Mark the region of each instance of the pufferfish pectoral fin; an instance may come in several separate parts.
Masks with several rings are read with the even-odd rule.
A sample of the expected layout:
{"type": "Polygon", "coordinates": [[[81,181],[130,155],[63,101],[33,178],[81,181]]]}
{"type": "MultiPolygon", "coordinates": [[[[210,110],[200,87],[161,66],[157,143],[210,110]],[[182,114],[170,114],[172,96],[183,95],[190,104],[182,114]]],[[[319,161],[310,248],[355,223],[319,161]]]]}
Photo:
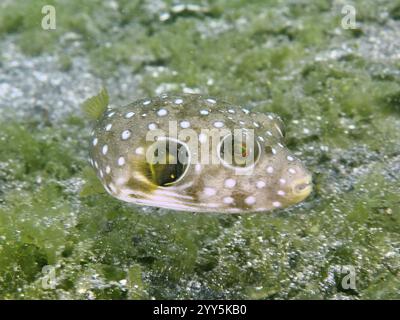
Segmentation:
{"type": "Polygon", "coordinates": [[[109,103],[109,96],[107,91],[105,87],[103,87],[101,91],[96,95],[84,101],[82,105],[82,109],[88,117],[92,119],[92,120],[96,120],[100,119],[102,115],[103,115],[107,108],[109,103]]]}
{"type": "Polygon", "coordinates": [[[79,193],[80,197],[85,197],[97,194],[101,194],[105,192],[104,188],[100,181],[97,177],[95,171],[90,167],[85,167],[82,172],[84,181],[85,181],[79,193]]]}

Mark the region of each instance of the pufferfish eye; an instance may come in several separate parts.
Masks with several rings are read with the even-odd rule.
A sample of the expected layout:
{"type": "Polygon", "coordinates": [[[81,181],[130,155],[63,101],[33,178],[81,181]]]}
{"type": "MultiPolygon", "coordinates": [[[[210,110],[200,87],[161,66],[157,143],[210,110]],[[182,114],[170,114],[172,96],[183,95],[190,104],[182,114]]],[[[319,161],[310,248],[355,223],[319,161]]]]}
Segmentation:
{"type": "Polygon", "coordinates": [[[190,160],[188,147],[184,144],[178,141],[171,139],[164,139],[153,144],[148,153],[148,159],[150,175],[151,179],[156,185],[166,187],[176,184],[179,181],[184,177],[188,170],[190,160]]]}
{"type": "Polygon", "coordinates": [[[244,168],[249,167],[255,164],[258,160],[260,156],[260,146],[257,140],[255,139],[253,134],[243,132],[235,135],[229,134],[222,139],[218,148],[218,155],[221,161],[225,166],[235,168],[244,168]]]}

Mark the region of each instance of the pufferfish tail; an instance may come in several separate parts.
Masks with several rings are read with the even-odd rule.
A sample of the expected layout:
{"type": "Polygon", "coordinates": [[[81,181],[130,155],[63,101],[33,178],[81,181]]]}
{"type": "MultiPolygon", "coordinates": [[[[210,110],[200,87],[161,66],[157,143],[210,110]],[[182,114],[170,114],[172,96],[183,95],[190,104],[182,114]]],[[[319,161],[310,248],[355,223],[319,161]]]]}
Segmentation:
{"type": "Polygon", "coordinates": [[[89,98],[82,103],[82,109],[87,116],[92,120],[96,120],[100,119],[103,114],[106,110],[108,106],[109,102],[109,96],[107,91],[105,87],[103,87],[101,91],[96,95],[90,98],[89,98]]]}

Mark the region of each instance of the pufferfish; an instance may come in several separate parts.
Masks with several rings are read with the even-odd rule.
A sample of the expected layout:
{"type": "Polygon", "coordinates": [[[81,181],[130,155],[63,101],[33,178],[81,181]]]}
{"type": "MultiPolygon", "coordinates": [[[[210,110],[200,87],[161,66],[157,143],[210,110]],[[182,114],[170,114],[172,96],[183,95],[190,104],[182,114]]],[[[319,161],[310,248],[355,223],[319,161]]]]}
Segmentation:
{"type": "Polygon", "coordinates": [[[311,174],[300,161],[285,147],[283,121],[274,113],[260,113],[206,96],[190,94],[175,96],[165,94],[158,97],[139,100],[122,107],[108,108],[108,93],[103,89],[98,95],[87,100],[83,105],[85,111],[96,121],[94,129],[91,134],[89,162],[94,169],[105,190],[112,196],[120,200],[140,205],[151,206],[181,211],[204,212],[236,213],[269,211],[278,208],[284,208],[304,200],[312,190],[312,181],[311,174]]]}

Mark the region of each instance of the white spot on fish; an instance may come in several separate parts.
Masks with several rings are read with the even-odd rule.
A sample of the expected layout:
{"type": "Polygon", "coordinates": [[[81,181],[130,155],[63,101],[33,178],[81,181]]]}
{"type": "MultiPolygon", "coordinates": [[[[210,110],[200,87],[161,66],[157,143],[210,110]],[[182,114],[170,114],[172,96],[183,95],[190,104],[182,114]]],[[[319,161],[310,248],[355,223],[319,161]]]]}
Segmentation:
{"type": "Polygon", "coordinates": [[[270,174],[273,173],[274,169],[272,166],[268,166],[266,170],[268,174],[269,172],[270,174]]]}
{"type": "Polygon", "coordinates": [[[103,156],[104,155],[106,155],[108,151],[108,146],[106,145],[104,145],[102,149],[103,156]]]}
{"type": "Polygon", "coordinates": [[[281,196],[284,196],[286,193],[282,190],[278,190],[277,194],[281,196]]]}
{"type": "Polygon", "coordinates": [[[125,158],[121,156],[122,157],[119,157],[117,162],[119,166],[123,166],[125,163],[125,158]]]}
{"type": "Polygon", "coordinates": [[[250,196],[246,198],[245,201],[246,204],[251,205],[255,204],[256,200],[254,196],[250,196]]]}
{"type": "Polygon", "coordinates": [[[210,187],[206,187],[203,189],[203,193],[207,196],[212,196],[216,194],[216,189],[210,187]]]}
{"type": "Polygon", "coordinates": [[[224,125],[225,124],[221,121],[218,121],[214,122],[214,127],[218,128],[222,128],[224,125]]]}
{"type": "Polygon", "coordinates": [[[281,207],[281,203],[277,201],[275,201],[271,204],[275,207],[281,207]]]}
{"type": "Polygon", "coordinates": [[[258,189],[264,188],[266,185],[266,183],[265,182],[260,180],[261,181],[257,181],[256,186],[258,189]]]}
{"type": "Polygon", "coordinates": [[[286,180],[282,178],[280,179],[279,180],[282,185],[286,184],[286,180]]]}
{"type": "Polygon", "coordinates": [[[134,116],[136,114],[133,112],[129,112],[125,114],[125,118],[129,119],[130,118],[134,116]]]}
{"type": "Polygon", "coordinates": [[[148,125],[148,129],[150,130],[154,130],[157,129],[157,124],[153,123],[151,123],[148,125]]]}
{"type": "Polygon", "coordinates": [[[225,197],[224,196],[223,201],[225,204],[230,204],[234,202],[234,199],[233,198],[228,196],[229,197],[225,197]]]}
{"type": "Polygon", "coordinates": [[[289,168],[288,171],[289,173],[294,174],[296,173],[296,170],[292,168],[289,168]]]}
{"type": "Polygon", "coordinates": [[[135,153],[138,155],[143,155],[144,153],[144,148],[142,147],[138,147],[137,149],[136,147],[135,153]]]}
{"type": "Polygon", "coordinates": [[[183,121],[181,121],[180,124],[181,128],[185,128],[183,129],[188,128],[190,127],[190,122],[185,120],[183,121]]]}
{"type": "Polygon", "coordinates": [[[225,187],[230,188],[231,188],[235,187],[236,183],[236,180],[230,178],[226,180],[225,181],[224,183],[225,187]]]}
{"type": "Polygon", "coordinates": [[[164,116],[165,116],[169,113],[168,112],[166,109],[162,108],[163,109],[160,109],[157,111],[157,115],[161,117],[164,116]]]}
{"type": "Polygon", "coordinates": [[[207,98],[209,99],[206,99],[206,101],[212,104],[215,104],[216,102],[216,100],[211,98],[207,98]]]}
{"type": "Polygon", "coordinates": [[[130,138],[129,137],[131,136],[131,131],[129,130],[124,130],[121,135],[122,140],[126,140],[130,138]]]}

